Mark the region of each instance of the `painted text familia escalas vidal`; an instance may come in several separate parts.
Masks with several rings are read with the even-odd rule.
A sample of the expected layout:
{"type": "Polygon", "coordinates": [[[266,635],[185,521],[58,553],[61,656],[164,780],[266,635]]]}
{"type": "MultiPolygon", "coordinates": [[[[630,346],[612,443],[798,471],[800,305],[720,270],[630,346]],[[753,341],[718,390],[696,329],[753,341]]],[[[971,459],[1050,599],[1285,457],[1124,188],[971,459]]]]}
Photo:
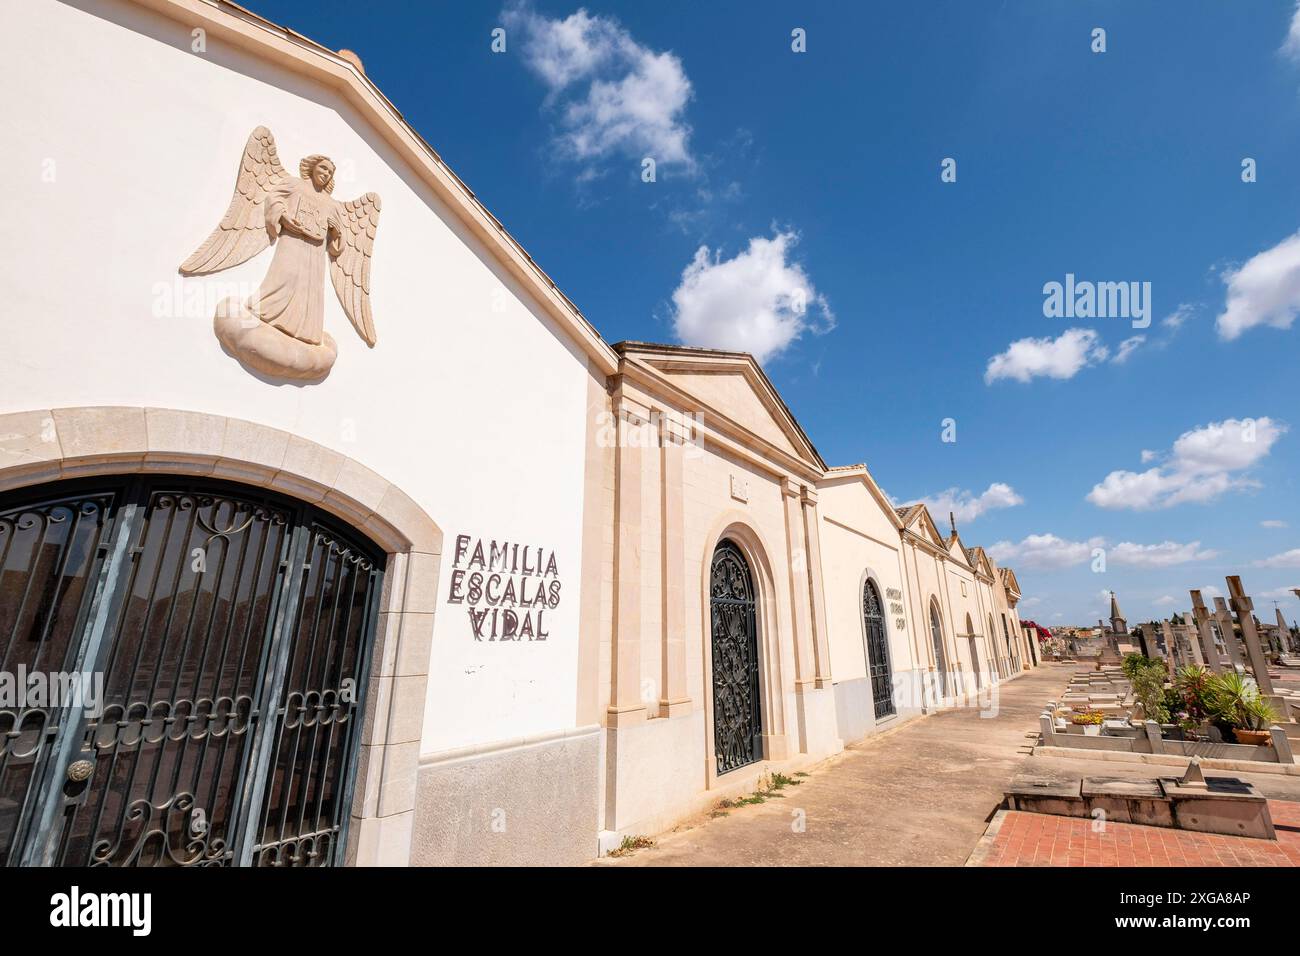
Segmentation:
{"type": "Polygon", "coordinates": [[[560,602],[561,585],[555,553],[540,547],[471,537],[463,534],[457,536],[448,598],[449,604],[466,604],[474,641],[545,641],[548,635],[544,618],[545,611],[555,609],[560,602]]]}

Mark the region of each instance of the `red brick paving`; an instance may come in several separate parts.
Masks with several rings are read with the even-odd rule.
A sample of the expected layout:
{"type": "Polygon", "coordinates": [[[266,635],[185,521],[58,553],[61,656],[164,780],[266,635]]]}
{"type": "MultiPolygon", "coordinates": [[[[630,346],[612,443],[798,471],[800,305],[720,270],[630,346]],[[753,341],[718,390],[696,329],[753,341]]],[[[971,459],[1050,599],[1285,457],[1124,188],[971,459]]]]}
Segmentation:
{"type": "Polygon", "coordinates": [[[1005,810],[1000,827],[990,844],[986,843],[971,861],[976,866],[1138,866],[1300,866],[1300,803],[1269,800],[1269,810],[1279,838],[1273,841],[1131,824],[1107,823],[1103,832],[1093,832],[1094,820],[1005,810]]]}

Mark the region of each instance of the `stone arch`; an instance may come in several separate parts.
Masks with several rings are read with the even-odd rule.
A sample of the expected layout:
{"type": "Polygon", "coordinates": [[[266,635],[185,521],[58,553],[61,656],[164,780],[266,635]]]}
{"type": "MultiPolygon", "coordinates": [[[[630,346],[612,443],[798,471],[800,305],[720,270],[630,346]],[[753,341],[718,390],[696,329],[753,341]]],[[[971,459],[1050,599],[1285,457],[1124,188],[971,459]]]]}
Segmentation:
{"type": "Polygon", "coordinates": [[[942,611],[937,596],[931,595],[929,602],[929,619],[927,623],[930,631],[931,650],[935,660],[935,671],[938,675],[935,686],[936,696],[940,699],[947,697],[949,692],[950,670],[944,633],[944,623],[942,611]]]}
{"type": "Polygon", "coordinates": [[[296,435],[250,421],[206,413],[153,407],[95,406],[22,411],[0,415],[0,492],[77,477],[154,473],[210,477],[275,491],[322,508],[362,534],[386,553],[387,566],[375,638],[346,859],[354,865],[405,865],[409,862],[418,762],[443,534],[431,517],[401,489],[350,457],[296,435]]]}
{"type": "MultiPolygon", "coordinates": [[[[858,616],[866,666],[866,674],[869,682],[873,680],[873,667],[883,668],[888,675],[891,685],[895,677],[893,665],[892,633],[889,616],[885,611],[885,589],[877,572],[872,567],[866,567],[860,578],[857,593],[860,610],[865,603],[867,587],[873,588],[880,607],[880,626],[883,631],[884,661],[873,661],[870,648],[870,639],[865,611],[861,609],[858,616]]],[[[896,715],[898,710],[898,703],[894,699],[891,704],[891,714],[878,716],[873,713],[873,719],[879,720],[896,715]]],[[[873,683],[873,708],[875,704],[873,683]]]]}
{"type": "Polygon", "coordinates": [[[710,574],[713,555],[722,542],[730,541],[738,548],[748,565],[757,595],[757,626],[763,753],[755,767],[766,761],[786,758],[784,713],[782,703],[782,650],[779,637],[785,632],[780,623],[782,610],[770,557],[773,552],[759,531],[753,527],[743,515],[733,513],[724,516],[705,540],[700,588],[702,603],[702,657],[704,725],[706,740],[705,756],[708,786],[713,787],[718,777],[715,757],[712,679],[712,638],[711,633],[710,574]]]}
{"type": "Polygon", "coordinates": [[[971,667],[974,677],[976,690],[982,685],[981,666],[977,645],[978,639],[974,630],[972,616],[967,612],[965,616],[965,634],[968,642],[971,659],[971,667]]]}
{"type": "Polygon", "coordinates": [[[993,681],[1005,676],[1004,671],[1006,656],[1004,656],[1002,647],[1000,646],[992,612],[990,610],[987,614],[987,646],[992,657],[993,667],[996,673],[991,672],[990,676],[993,681]]]}

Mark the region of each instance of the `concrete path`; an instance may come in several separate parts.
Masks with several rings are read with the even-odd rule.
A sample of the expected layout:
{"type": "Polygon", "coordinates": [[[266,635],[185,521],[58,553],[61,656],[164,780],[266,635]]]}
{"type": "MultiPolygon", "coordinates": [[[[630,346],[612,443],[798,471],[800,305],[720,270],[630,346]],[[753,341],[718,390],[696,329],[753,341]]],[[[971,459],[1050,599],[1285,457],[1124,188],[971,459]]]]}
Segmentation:
{"type": "Polygon", "coordinates": [[[724,817],[702,817],[654,838],[657,845],[621,858],[597,860],[597,865],[647,866],[922,865],[960,866],[965,863],[1003,797],[1005,787],[1030,752],[1037,735],[1038,715],[1045,701],[1058,696],[1079,664],[1047,664],[999,687],[996,716],[981,717],[979,710],[963,708],[920,718],[859,743],[813,769],[800,786],[784,788],[782,798],[729,810],[724,817]],[[802,833],[795,828],[801,816],[806,825],[802,833]]]}

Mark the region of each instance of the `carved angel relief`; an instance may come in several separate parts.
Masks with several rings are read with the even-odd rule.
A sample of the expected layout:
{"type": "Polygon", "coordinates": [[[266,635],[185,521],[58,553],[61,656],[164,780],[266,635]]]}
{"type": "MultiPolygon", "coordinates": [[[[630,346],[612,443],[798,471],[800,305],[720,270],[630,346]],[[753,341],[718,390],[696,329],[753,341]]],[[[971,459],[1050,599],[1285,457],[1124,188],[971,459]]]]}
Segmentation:
{"type": "Polygon", "coordinates": [[[181,275],[207,275],[241,264],[275,243],[276,253],[256,294],[243,303],[228,297],[217,306],[213,324],[217,337],[242,363],[270,376],[317,381],[327,375],[337,356],[337,344],[324,327],[323,279],[326,266],[342,308],[361,338],[372,348],[376,340],[369,295],[371,254],[381,207],[380,199],[373,191],[347,203],[333,199],[335,164],[323,155],[308,156],[299,163],[299,178],[292,177],[280,164],[273,135],[262,125],[253,130],[244,149],[234,194],[221,223],[180,268],[181,275]]]}

